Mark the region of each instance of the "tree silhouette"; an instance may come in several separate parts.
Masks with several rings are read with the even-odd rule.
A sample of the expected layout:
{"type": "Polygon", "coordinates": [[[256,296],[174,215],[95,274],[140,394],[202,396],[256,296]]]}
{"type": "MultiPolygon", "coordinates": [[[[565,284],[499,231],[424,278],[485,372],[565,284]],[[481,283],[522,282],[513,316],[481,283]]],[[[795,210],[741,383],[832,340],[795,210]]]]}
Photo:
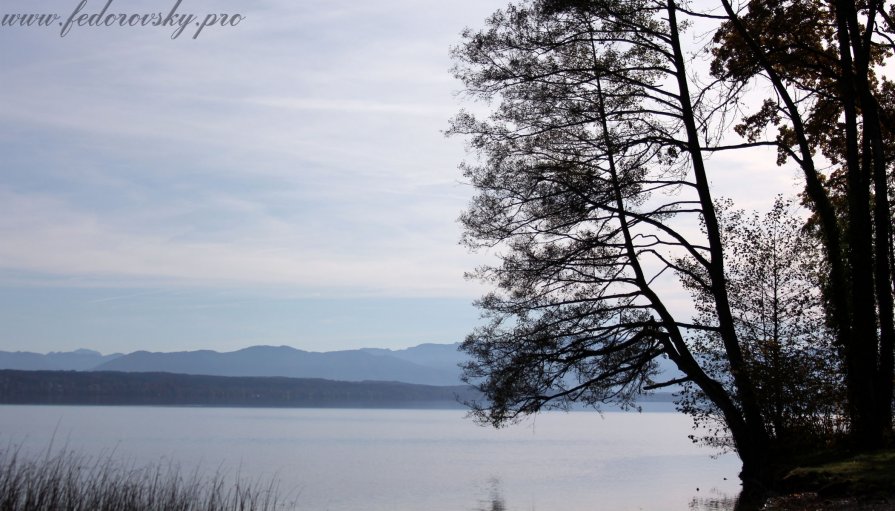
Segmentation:
{"type": "Polygon", "coordinates": [[[465,42],[454,50],[455,73],[465,84],[467,94],[495,104],[485,119],[463,112],[454,119],[451,134],[467,135],[479,161],[464,164],[464,174],[478,192],[462,218],[468,247],[496,249],[501,264],[480,268],[474,275],[496,288],[478,302],[490,322],[469,336],[462,348],[474,357],[465,369],[466,379],[477,383],[489,400],[473,405],[479,419],[497,426],[548,407],[565,407],[575,401],[594,405],[606,401],[631,406],[635,394],[684,381],[692,382],[719,413],[742,460],[744,481],[768,481],[769,439],[748,358],[738,337],[725,275],[724,247],[702,153],[732,148],[717,145],[715,117],[724,113],[724,103],[710,100],[725,86],[695,87],[680,42],[678,8],[674,1],[629,0],[569,1],[534,0],[495,13],[481,32],[466,31],[465,42]],[[706,295],[715,321],[711,324],[691,323],[675,316],[667,305],[668,295],[661,283],[683,273],[706,295]],[[726,371],[723,380],[707,372],[691,338],[707,331],[717,336],[726,371]],[[656,358],[665,355],[685,374],[685,379],[666,382],[653,382],[656,358]],[[698,221],[704,226],[703,235],[690,234],[698,221]]]}

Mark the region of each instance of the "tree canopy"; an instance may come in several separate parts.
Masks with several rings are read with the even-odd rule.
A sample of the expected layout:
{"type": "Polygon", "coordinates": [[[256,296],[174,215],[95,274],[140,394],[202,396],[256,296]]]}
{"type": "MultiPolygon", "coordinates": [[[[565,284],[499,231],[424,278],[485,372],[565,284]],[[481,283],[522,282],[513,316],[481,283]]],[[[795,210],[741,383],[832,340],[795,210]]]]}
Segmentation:
{"type": "MultiPolygon", "coordinates": [[[[468,337],[462,347],[474,357],[464,370],[469,381],[477,381],[488,399],[473,409],[481,420],[499,425],[545,408],[611,402],[632,406],[639,392],[684,383],[683,409],[717,419],[742,459],[744,480],[767,484],[777,442],[809,421],[834,413],[793,399],[803,391],[835,393],[845,378],[850,426],[881,441],[891,432],[891,366],[888,330],[892,313],[891,166],[888,129],[881,120],[888,110],[887,82],[872,72],[886,61],[892,48],[882,45],[892,26],[841,22],[843,8],[836,3],[755,1],[736,8],[724,0],[713,11],[697,12],[672,0],[527,0],[492,14],[483,30],[467,30],[454,52],[455,72],[468,94],[489,104],[487,116],[460,112],[449,133],[466,136],[475,157],[461,167],[477,193],[462,218],[465,245],[497,251],[499,262],[472,274],[494,286],[478,303],[488,322],[468,337]],[[776,145],[779,163],[796,160],[805,179],[804,200],[814,213],[818,247],[778,204],[763,224],[716,202],[709,178],[711,153],[776,145]],[[717,22],[710,70],[695,64],[682,46],[680,32],[696,19],[717,22]],[[677,280],[692,292],[699,313],[693,319],[669,307],[677,280]],[[769,81],[772,97],[745,115],[741,103],[759,78],[769,81]],[[684,376],[672,381],[656,381],[656,360],[668,357],[684,376]],[[855,183],[836,188],[838,174],[862,173],[855,183]],[[863,39],[843,47],[842,31],[859,30],[863,39]],[[863,55],[846,69],[842,53],[863,55]],[[780,20],[801,21],[792,35],[780,20]],[[874,391],[866,400],[857,394],[869,387],[874,391]]],[[[891,15],[876,3],[860,9],[868,20],[891,15]]]]}
{"type": "Polygon", "coordinates": [[[893,162],[893,83],[885,76],[884,67],[893,54],[892,4],[882,1],[858,2],[839,0],[824,2],[799,0],[750,1],[737,10],[728,0],[721,0],[728,17],[715,35],[713,75],[720,79],[745,84],[757,78],[770,81],[774,96],[756,114],[746,117],[740,127],[752,139],[771,124],[775,126],[779,162],[791,159],[801,167],[805,182],[805,202],[813,211],[829,269],[826,281],[827,310],[846,364],[851,425],[855,440],[867,447],[880,446],[892,430],[893,368],[893,243],[891,202],[893,162]]]}

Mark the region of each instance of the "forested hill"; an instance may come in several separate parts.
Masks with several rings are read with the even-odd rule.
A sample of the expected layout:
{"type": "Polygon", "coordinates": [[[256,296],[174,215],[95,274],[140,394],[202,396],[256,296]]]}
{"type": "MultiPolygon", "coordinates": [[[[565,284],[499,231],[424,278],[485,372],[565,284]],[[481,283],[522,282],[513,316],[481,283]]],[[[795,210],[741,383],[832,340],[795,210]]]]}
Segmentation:
{"type": "Polygon", "coordinates": [[[353,382],[277,377],[228,377],[163,373],[149,373],[0,370],[0,404],[128,405],[175,405],[293,407],[433,408],[461,408],[463,402],[479,395],[469,386],[433,386],[381,381],[353,382]]]}

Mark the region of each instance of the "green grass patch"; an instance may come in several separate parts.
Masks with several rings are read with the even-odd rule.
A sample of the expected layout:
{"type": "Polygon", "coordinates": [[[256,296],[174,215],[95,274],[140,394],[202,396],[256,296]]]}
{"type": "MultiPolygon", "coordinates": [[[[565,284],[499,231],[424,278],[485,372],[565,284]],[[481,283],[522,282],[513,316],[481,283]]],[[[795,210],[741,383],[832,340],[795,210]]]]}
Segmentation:
{"type": "Polygon", "coordinates": [[[792,469],[783,479],[785,486],[802,491],[815,491],[821,494],[836,495],[851,495],[895,492],[895,448],[872,453],[852,454],[844,452],[829,454],[821,461],[792,469]]]}

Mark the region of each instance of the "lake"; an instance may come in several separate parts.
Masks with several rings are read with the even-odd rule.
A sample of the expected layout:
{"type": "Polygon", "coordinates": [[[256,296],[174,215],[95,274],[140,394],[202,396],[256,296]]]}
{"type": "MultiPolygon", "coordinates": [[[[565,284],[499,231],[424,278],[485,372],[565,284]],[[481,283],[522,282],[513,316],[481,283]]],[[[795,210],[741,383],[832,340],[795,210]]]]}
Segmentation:
{"type": "Polygon", "coordinates": [[[177,464],[184,469],[214,473],[220,471],[252,480],[278,478],[281,493],[303,511],[552,511],[729,509],[739,489],[737,457],[690,443],[691,419],[678,413],[571,412],[542,414],[531,420],[500,430],[478,426],[457,410],[283,409],[173,407],[0,406],[0,446],[22,445],[27,454],[45,451],[50,442],[84,454],[110,457],[138,464],[177,464]]]}

